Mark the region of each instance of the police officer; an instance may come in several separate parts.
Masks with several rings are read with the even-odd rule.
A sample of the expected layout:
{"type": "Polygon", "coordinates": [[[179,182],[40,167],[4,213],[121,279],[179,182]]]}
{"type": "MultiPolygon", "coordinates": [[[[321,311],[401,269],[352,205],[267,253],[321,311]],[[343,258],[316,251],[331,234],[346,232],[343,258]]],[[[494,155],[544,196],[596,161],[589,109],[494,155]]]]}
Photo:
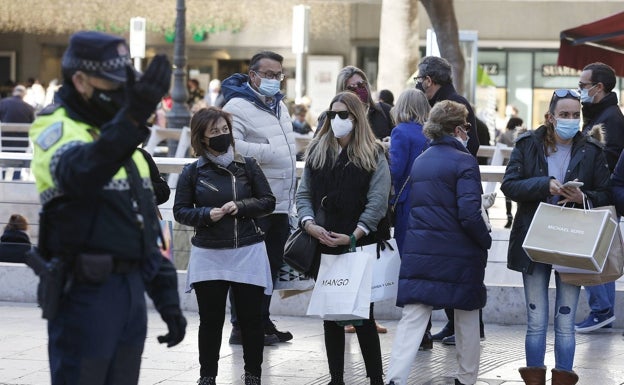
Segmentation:
{"type": "Polygon", "coordinates": [[[184,338],[186,322],[180,309],[175,267],[162,257],[156,245],[159,231],[148,165],[144,157],[136,148],[150,134],[145,123],[169,88],[172,66],[164,55],[157,55],[142,76],[132,69],[128,46],[123,38],[98,32],[83,31],[73,34],[62,60],[64,82],[56,97],[55,104],[44,110],[34,122],[29,134],[34,146],[32,168],[43,208],[40,226],[40,250],[45,259],[62,261],[66,267],[57,315],[48,316],[49,356],[52,384],[137,384],[147,327],[145,291],[149,294],[168,328],[168,334],[157,339],[171,348],[184,338]]]}

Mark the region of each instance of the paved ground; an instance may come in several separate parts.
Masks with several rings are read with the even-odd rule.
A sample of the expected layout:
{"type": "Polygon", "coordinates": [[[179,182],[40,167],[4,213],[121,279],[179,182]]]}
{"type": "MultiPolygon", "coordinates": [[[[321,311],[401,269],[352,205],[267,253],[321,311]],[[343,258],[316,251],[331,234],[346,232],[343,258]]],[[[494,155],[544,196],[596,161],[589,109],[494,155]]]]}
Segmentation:
{"type": "MultiPolygon", "coordinates": [[[[22,385],[49,384],[46,342],[45,321],[41,319],[39,310],[34,304],[0,303],[0,384],[22,385]]],[[[281,317],[274,317],[278,328],[292,331],[295,337],[292,341],[265,349],[263,368],[263,383],[271,385],[326,385],[329,381],[324,350],[322,324],[320,320],[307,317],[281,317]]],[[[197,346],[198,315],[186,313],[189,323],[186,339],[178,346],[168,349],[156,342],[156,336],[162,334],[166,328],[156,312],[149,313],[149,330],[143,358],[140,385],[163,384],[195,384],[198,377],[197,346]]],[[[581,378],[578,385],[624,385],[624,337],[619,329],[605,329],[593,334],[578,335],[575,368],[581,378]]],[[[482,342],[481,365],[478,385],[499,385],[522,384],[516,368],[524,365],[524,326],[486,324],[486,340],[482,342]]],[[[410,379],[410,385],[452,385],[455,366],[455,348],[436,343],[432,351],[418,353],[410,379]]],[[[221,351],[220,372],[216,382],[221,385],[242,383],[242,347],[227,344],[230,328],[226,323],[221,351]]],[[[368,384],[356,336],[347,334],[346,385],[368,384]]],[[[382,322],[390,329],[388,334],[380,335],[384,366],[388,364],[396,321],[382,322]]],[[[552,336],[548,340],[546,364],[552,369],[554,361],[552,336]]],[[[434,332],[443,325],[434,322],[434,332]]]]}

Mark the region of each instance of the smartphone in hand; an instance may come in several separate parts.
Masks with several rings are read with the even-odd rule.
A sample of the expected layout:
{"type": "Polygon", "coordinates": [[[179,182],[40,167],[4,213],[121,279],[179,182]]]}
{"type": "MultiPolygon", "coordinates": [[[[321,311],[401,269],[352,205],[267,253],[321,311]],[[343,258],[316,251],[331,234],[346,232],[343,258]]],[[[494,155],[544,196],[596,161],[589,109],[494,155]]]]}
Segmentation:
{"type": "Polygon", "coordinates": [[[575,187],[579,188],[583,186],[584,184],[583,182],[577,181],[568,181],[563,184],[562,187],[575,187]]]}

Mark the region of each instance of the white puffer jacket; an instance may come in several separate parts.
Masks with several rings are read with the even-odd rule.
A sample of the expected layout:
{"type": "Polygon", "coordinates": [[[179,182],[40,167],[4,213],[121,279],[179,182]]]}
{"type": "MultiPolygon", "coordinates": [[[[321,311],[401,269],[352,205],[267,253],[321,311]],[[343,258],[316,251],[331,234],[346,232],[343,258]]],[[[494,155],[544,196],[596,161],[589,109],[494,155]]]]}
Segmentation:
{"type": "Polygon", "coordinates": [[[276,198],[276,204],[274,213],[289,213],[294,197],[296,181],[296,149],[291,120],[286,105],[280,101],[280,116],[256,106],[259,101],[250,102],[247,98],[233,97],[222,109],[233,115],[233,135],[235,139],[236,151],[244,156],[254,157],[258,162],[267,179],[276,198]]]}

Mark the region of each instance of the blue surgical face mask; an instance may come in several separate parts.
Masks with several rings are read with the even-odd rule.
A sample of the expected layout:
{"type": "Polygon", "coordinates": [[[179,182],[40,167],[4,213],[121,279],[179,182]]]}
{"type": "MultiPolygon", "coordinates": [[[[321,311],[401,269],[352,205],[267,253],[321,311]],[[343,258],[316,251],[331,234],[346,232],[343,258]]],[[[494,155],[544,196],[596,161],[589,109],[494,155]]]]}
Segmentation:
{"type": "Polygon", "coordinates": [[[557,118],[556,121],[557,123],[555,129],[558,136],[563,139],[566,140],[573,138],[579,131],[580,123],[580,119],[563,119],[557,118]]]}
{"type": "Polygon", "coordinates": [[[595,87],[595,85],[587,89],[581,89],[580,92],[580,99],[581,103],[592,104],[595,96],[596,95],[590,96],[589,95],[589,91],[593,88],[595,87]]]}
{"type": "Polygon", "coordinates": [[[273,79],[261,78],[261,83],[259,87],[258,86],[258,91],[263,95],[265,96],[272,97],[280,91],[280,81],[276,79],[273,79]]]}

